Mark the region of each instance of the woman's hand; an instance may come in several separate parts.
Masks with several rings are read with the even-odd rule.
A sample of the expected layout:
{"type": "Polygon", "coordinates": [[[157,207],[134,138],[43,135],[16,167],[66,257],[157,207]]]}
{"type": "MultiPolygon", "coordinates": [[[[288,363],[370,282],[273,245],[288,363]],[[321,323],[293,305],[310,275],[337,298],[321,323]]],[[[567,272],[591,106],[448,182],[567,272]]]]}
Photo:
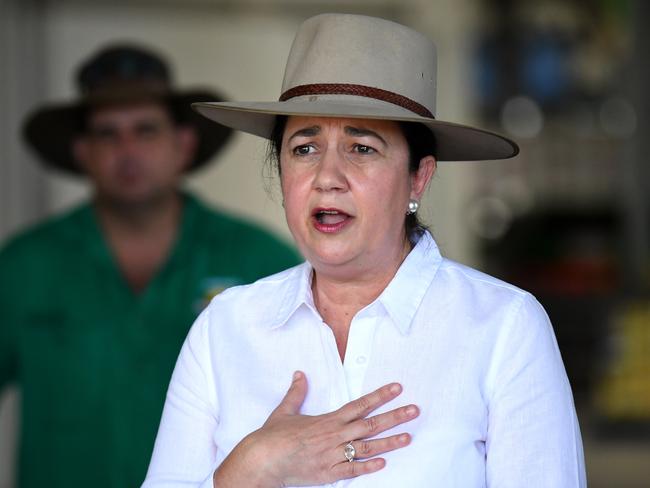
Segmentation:
{"type": "Polygon", "coordinates": [[[317,416],[306,416],[299,413],[307,392],[307,381],[303,372],[296,372],[292,383],[285,397],[260,429],[250,434],[239,443],[216,471],[214,477],[215,486],[222,488],[229,486],[252,486],[262,488],[273,488],[289,486],[320,485],[377,471],[385,467],[385,460],[374,456],[406,446],[410,443],[411,437],[405,433],[378,439],[367,440],[395,426],[416,418],[419,414],[418,408],[413,404],[371,417],[366,417],[374,410],[397,397],[401,392],[401,386],[396,383],[386,385],[345,405],[334,412],[317,416]],[[356,450],[355,461],[349,463],[344,454],[346,444],[351,441],[356,450]],[[356,458],[367,459],[361,463],[356,458]]]}

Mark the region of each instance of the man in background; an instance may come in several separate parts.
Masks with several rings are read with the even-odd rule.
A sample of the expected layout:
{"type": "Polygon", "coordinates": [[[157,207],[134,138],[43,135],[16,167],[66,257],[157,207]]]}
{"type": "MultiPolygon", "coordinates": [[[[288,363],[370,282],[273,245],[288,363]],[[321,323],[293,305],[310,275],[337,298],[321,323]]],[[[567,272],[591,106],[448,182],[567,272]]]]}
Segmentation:
{"type": "Polygon", "coordinates": [[[250,282],[295,264],[299,260],[294,251],[261,229],[210,209],[179,187],[182,175],[205,164],[228,139],[229,131],[193,114],[189,103],[217,99],[213,93],[174,91],[168,69],[161,57],[138,46],[110,46],[89,59],[80,69],[77,79],[82,96],[74,103],[43,108],[30,115],[25,125],[25,138],[48,165],[88,177],[93,191],[91,201],[13,237],[0,251],[0,389],[15,382],[22,390],[22,402],[18,483],[21,488],[136,487],[144,480],[168,383],[179,349],[193,320],[212,296],[228,286],[250,282]]]}

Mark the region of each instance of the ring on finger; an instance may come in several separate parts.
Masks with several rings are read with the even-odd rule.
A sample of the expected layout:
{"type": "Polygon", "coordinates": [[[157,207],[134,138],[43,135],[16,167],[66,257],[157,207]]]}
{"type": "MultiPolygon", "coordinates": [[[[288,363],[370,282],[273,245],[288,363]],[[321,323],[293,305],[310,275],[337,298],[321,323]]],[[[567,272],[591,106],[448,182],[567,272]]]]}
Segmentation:
{"type": "Polygon", "coordinates": [[[355,447],[353,445],[351,440],[350,442],[349,442],[345,445],[344,450],[344,455],[348,462],[350,462],[354,461],[356,453],[355,447]]]}

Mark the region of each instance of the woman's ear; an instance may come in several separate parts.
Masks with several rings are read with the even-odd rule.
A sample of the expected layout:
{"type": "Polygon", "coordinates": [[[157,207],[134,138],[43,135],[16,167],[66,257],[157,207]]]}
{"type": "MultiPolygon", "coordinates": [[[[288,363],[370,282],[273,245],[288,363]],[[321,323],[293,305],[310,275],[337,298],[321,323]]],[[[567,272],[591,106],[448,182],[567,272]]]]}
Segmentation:
{"type": "Polygon", "coordinates": [[[415,173],[411,174],[411,198],[419,202],[437,168],[437,164],[436,159],[432,156],[426,156],[420,160],[418,169],[415,173]]]}

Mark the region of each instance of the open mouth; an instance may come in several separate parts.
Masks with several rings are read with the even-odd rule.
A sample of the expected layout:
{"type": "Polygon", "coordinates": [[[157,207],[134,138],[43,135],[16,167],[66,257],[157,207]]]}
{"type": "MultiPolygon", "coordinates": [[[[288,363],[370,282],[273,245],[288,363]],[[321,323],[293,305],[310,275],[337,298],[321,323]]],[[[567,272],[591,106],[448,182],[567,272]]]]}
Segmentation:
{"type": "Polygon", "coordinates": [[[322,224],[330,225],[334,225],[344,221],[345,219],[349,217],[347,214],[340,212],[336,210],[322,210],[317,212],[315,216],[318,222],[322,224]]]}
{"type": "Polygon", "coordinates": [[[313,211],[312,215],[314,219],[316,228],[319,230],[326,232],[335,232],[347,224],[353,217],[341,210],[328,208],[326,209],[322,208],[318,208],[313,211]]]}

